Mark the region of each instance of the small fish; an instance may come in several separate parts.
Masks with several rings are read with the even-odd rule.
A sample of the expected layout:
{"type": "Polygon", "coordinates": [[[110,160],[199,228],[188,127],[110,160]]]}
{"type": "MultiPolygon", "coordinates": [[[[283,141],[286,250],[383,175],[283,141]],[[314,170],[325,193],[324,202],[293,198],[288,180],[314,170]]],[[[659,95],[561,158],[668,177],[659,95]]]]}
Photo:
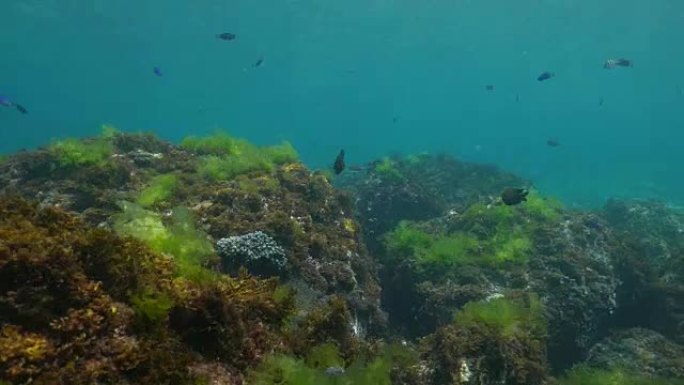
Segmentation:
{"type": "Polygon", "coordinates": [[[538,81],[545,81],[555,77],[555,73],[551,72],[542,72],[537,78],[538,81]]]}
{"type": "Polygon", "coordinates": [[[329,367],[325,369],[325,374],[330,377],[337,377],[341,376],[345,374],[345,369],[342,367],[329,367]]]}
{"type": "Polygon", "coordinates": [[[513,188],[509,187],[504,190],[501,195],[501,199],[504,204],[510,206],[519,204],[527,200],[527,196],[529,192],[528,190],[520,188],[513,188]]]}
{"type": "Polygon", "coordinates": [[[261,57],[254,63],[253,67],[256,67],[254,68],[260,67],[263,63],[264,60],[263,57],[261,57]]]}
{"type": "Polygon", "coordinates": [[[604,101],[603,97],[600,97],[599,100],[599,106],[603,106],[604,102],[604,101]]]}
{"type": "Polygon", "coordinates": [[[160,67],[155,66],[154,68],[153,66],[153,72],[156,76],[161,77],[163,76],[163,73],[160,67]]]}
{"type": "Polygon", "coordinates": [[[7,97],[0,95],[0,106],[8,107],[13,107],[22,114],[28,114],[28,112],[26,108],[19,104],[12,101],[7,97]]]}
{"type": "Polygon", "coordinates": [[[397,117],[393,117],[392,122],[394,124],[396,124],[398,120],[398,119],[397,117]]]}
{"type": "Polygon", "coordinates": [[[560,142],[558,140],[554,139],[548,139],[546,143],[549,147],[558,147],[560,146],[560,142]]]}
{"type": "Polygon", "coordinates": [[[520,101],[520,98],[518,94],[516,94],[515,101],[518,102],[520,101]]]}
{"type": "Polygon", "coordinates": [[[494,85],[488,84],[490,85],[486,85],[485,88],[488,91],[494,91],[494,85]]]}
{"type": "Polygon", "coordinates": [[[344,171],[345,167],[345,162],[344,160],[345,154],[344,150],[340,150],[340,151],[334,163],[333,168],[336,174],[338,175],[340,174],[344,171]]]}
{"type": "Polygon", "coordinates": [[[632,63],[631,60],[626,59],[622,58],[619,58],[615,59],[607,59],[604,63],[603,69],[613,69],[617,67],[632,67],[632,63]]]}
{"type": "Polygon", "coordinates": [[[237,36],[235,34],[228,32],[223,32],[225,33],[218,34],[217,33],[216,38],[227,41],[231,41],[236,39],[237,36]]]}
{"type": "Polygon", "coordinates": [[[15,106],[14,105],[10,99],[2,95],[0,95],[0,106],[9,107],[15,106]]]}

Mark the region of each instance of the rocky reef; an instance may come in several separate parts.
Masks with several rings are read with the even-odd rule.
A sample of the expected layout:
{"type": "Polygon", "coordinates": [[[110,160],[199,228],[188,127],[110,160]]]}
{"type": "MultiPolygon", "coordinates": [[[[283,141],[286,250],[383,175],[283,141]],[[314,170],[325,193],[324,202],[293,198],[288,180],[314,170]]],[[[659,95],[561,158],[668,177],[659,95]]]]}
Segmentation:
{"type": "Polygon", "coordinates": [[[478,385],[511,384],[676,384],[684,380],[684,213],[658,202],[610,200],[601,211],[574,211],[533,189],[520,205],[506,206],[498,197],[505,187],[528,187],[526,180],[496,168],[428,154],[382,159],[334,178],[327,172],[308,170],[289,143],[261,147],[224,133],[188,138],[176,145],[147,134],[127,134],[105,126],[101,135],[91,138],[62,140],[35,151],[18,153],[0,161],[0,384],[325,384],[478,385]]]}

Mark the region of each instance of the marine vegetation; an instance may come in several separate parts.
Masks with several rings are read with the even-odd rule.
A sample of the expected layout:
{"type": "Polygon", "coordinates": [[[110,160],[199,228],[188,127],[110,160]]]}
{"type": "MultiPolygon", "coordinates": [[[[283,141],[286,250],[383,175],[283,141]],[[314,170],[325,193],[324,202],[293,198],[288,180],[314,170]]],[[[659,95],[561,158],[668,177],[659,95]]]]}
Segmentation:
{"type": "Polygon", "coordinates": [[[43,208],[16,198],[2,198],[0,202],[0,322],[0,378],[15,384],[32,383],[37,384],[150,383],[196,384],[200,379],[191,368],[213,362],[221,356],[224,370],[238,377],[246,367],[256,365],[262,356],[285,344],[280,330],[286,318],[292,316],[292,295],[278,290],[277,281],[256,279],[243,274],[235,278],[224,276],[198,284],[178,275],[174,260],[158,254],[131,237],[121,238],[104,229],[89,227],[73,216],[55,208],[43,208]]]}
{"type": "Polygon", "coordinates": [[[432,384],[491,384],[498,383],[528,385],[543,384],[547,382],[545,351],[546,325],[542,314],[543,308],[538,299],[533,295],[508,298],[499,298],[488,301],[468,304],[457,313],[453,324],[442,328],[425,340],[425,357],[435,369],[432,376],[432,384]]]}
{"type": "Polygon", "coordinates": [[[114,152],[114,148],[112,140],[117,131],[111,126],[104,125],[102,129],[102,135],[86,140],[70,139],[60,140],[53,143],[48,147],[49,153],[53,156],[60,167],[68,167],[89,166],[91,165],[100,166],[104,165],[114,152]]]}
{"type": "Polygon", "coordinates": [[[144,207],[149,207],[166,200],[171,197],[178,182],[178,178],[173,174],[163,174],[155,177],[149,182],[148,186],[143,189],[138,196],[135,202],[144,207]]]}
{"type": "Polygon", "coordinates": [[[619,369],[607,370],[597,369],[581,365],[572,369],[557,381],[557,385],[604,385],[608,384],[613,385],[680,385],[684,384],[684,379],[672,379],[650,376],[643,373],[632,372],[619,369]]]}
{"type": "Polygon", "coordinates": [[[219,133],[203,138],[197,137],[190,137],[182,140],[181,147],[203,156],[199,168],[201,174],[212,180],[227,180],[232,179],[239,175],[249,173],[269,173],[273,171],[275,166],[298,161],[299,157],[296,151],[289,142],[266,147],[259,147],[243,139],[236,139],[224,133],[219,133]]]}
{"type": "Polygon", "coordinates": [[[250,372],[248,379],[249,385],[388,385],[392,384],[393,369],[398,366],[406,366],[417,363],[408,348],[395,345],[385,346],[370,359],[360,358],[346,366],[333,345],[320,345],[313,348],[307,356],[303,359],[285,355],[272,355],[266,358],[260,366],[250,372]]]}
{"type": "Polygon", "coordinates": [[[113,216],[113,227],[117,233],[123,236],[131,236],[143,242],[154,251],[172,256],[177,267],[180,275],[193,280],[201,280],[210,278],[212,274],[207,268],[211,264],[214,253],[213,246],[205,234],[195,228],[194,220],[189,210],[182,207],[173,208],[168,225],[163,222],[161,216],[154,212],[146,210],[133,203],[124,201],[120,203],[122,212],[113,216]]]}

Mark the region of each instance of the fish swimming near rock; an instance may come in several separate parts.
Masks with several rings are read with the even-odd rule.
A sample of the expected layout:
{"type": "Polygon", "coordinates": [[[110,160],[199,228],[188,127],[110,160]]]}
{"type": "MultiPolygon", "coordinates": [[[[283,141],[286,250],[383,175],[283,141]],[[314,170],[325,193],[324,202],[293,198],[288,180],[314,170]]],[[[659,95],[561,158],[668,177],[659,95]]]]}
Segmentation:
{"type": "Polygon", "coordinates": [[[631,60],[623,58],[619,58],[615,59],[607,59],[604,63],[603,69],[613,69],[617,67],[632,67],[632,63],[631,60]]]}
{"type": "Polygon", "coordinates": [[[217,36],[216,37],[216,38],[227,41],[231,41],[236,39],[237,37],[234,33],[226,32],[215,35],[217,36]]]}
{"type": "Polygon", "coordinates": [[[345,167],[345,162],[344,158],[345,156],[345,152],[344,150],[340,150],[339,154],[338,154],[334,163],[333,168],[336,174],[338,175],[342,173],[344,171],[345,167]]]}
{"type": "Polygon", "coordinates": [[[527,201],[527,196],[529,192],[527,189],[519,188],[514,188],[510,187],[503,190],[501,195],[501,199],[504,204],[508,206],[516,205],[521,203],[527,201]]]}
{"type": "Polygon", "coordinates": [[[551,72],[542,72],[537,78],[537,80],[541,82],[544,81],[548,80],[554,77],[555,77],[555,73],[551,72]]]}

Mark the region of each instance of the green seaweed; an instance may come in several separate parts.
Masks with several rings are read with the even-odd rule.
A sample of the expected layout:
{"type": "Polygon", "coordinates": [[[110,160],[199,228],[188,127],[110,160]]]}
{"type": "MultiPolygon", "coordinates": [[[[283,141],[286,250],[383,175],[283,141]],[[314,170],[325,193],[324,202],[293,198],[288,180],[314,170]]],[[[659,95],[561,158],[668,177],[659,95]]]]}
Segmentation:
{"type": "Polygon", "coordinates": [[[288,142],[286,141],[278,145],[269,146],[263,149],[264,154],[275,164],[278,165],[292,163],[299,161],[299,155],[295,148],[288,142]]]}
{"type": "Polygon", "coordinates": [[[388,157],[384,157],[380,162],[375,165],[374,169],[375,173],[393,180],[399,180],[404,179],[403,173],[398,169],[396,164],[393,160],[388,157]]]}
{"type": "Polygon", "coordinates": [[[684,380],[680,379],[672,379],[649,376],[643,374],[626,371],[618,368],[609,370],[591,368],[587,366],[581,365],[575,367],[569,371],[562,377],[558,379],[558,385],[680,385],[684,384],[684,380]]]}
{"type": "Polygon", "coordinates": [[[552,198],[544,198],[535,190],[531,190],[527,196],[527,200],[522,207],[529,215],[535,219],[542,220],[548,220],[550,221],[557,220],[560,216],[563,206],[561,202],[552,198]]]}
{"type": "MultiPolygon", "coordinates": [[[[404,221],[384,237],[389,262],[398,262],[408,258],[414,261],[419,269],[424,273],[432,272],[437,273],[446,269],[466,264],[499,267],[506,263],[512,263],[521,264],[526,262],[533,245],[531,238],[524,228],[507,225],[502,221],[491,230],[485,231],[480,234],[476,231],[457,231],[450,234],[430,234],[404,221]]],[[[494,212],[498,216],[506,211],[494,212]]],[[[501,217],[507,218],[507,214],[501,217]]]]}
{"type": "Polygon", "coordinates": [[[218,156],[235,154],[235,139],[226,133],[222,132],[217,132],[211,135],[203,137],[191,136],[185,138],[180,142],[180,147],[184,149],[200,155],[214,155],[218,156]]]}
{"type": "Polygon", "coordinates": [[[199,173],[212,180],[229,180],[243,174],[254,173],[270,173],[279,165],[298,161],[299,155],[289,142],[284,142],[278,145],[259,147],[246,140],[232,137],[225,133],[219,132],[206,137],[187,137],[181,142],[181,147],[202,156],[199,167],[199,173]]]}
{"type": "Polygon", "coordinates": [[[468,302],[463,308],[456,312],[454,319],[456,324],[465,327],[473,325],[485,325],[492,328],[505,337],[510,337],[523,332],[533,332],[534,335],[541,336],[545,335],[546,329],[546,322],[543,313],[543,305],[536,295],[530,295],[524,301],[519,299],[515,300],[501,297],[483,301],[468,302]]]}
{"type": "Polygon", "coordinates": [[[162,202],[168,199],[173,195],[178,179],[174,174],[163,174],[155,177],[150,181],[149,185],[140,192],[136,201],[141,207],[150,207],[157,203],[162,202]]]}
{"type": "Polygon", "coordinates": [[[385,385],[391,385],[391,372],[394,365],[408,362],[414,359],[406,349],[393,345],[384,348],[378,356],[369,361],[360,359],[345,368],[340,357],[335,357],[335,347],[330,345],[324,345],[311,351],[313,355],[317,352],[322,353],[325,359],[307,360],[301,360],[294,357],[280,354],[268,356],[261,365],[249,373],[247,382],[251,385],[385,385]],[[343,368],[344,372],[334,373],[325,372],[331,368],[343,368]]]}
{"type": "Polygon", "coordinates": [[[0,166],[2,165],[10,159],[10,157],[8,155],[4,154],[0,154],[0,166]]]}
{"type": "Polygon", "coordinates": [[[69,167],[88,166],[93,165],[100,166],[104,165],[113,153],[113,147],[109,140],[105,138],[95,138],[86,140],[68,139],[55,142],[48,147],[48,151],[54,156],[57,162],[60,167],[69,167]]]}
{"type": "Polygon", "coordinates": [[[202,232],[196,229],[191,213],[188,209],[180,207],[173,210],[170,225],[166,226],[161,220],[161,216],[138,205],[130,202],[121,202],[122,212],[114,216],[114,230],[121,235],[131,236],[140,240],[149,246],[152,250],[173,256],[180,275],[192,280],[199,281],[209,279],[213,276],[212,272],[203,267],[209,262],[213,252],[213,246],[202,232]]]}
{"type": "Polygon", "coordinates": [[[146,324],[156,326],[161,324],[166,321],[169,311],[174,304],[173,299],[165,294],[148,289],[135,295],[131,296],[130,300],[133,308],[137,316],[146,324]]]}

